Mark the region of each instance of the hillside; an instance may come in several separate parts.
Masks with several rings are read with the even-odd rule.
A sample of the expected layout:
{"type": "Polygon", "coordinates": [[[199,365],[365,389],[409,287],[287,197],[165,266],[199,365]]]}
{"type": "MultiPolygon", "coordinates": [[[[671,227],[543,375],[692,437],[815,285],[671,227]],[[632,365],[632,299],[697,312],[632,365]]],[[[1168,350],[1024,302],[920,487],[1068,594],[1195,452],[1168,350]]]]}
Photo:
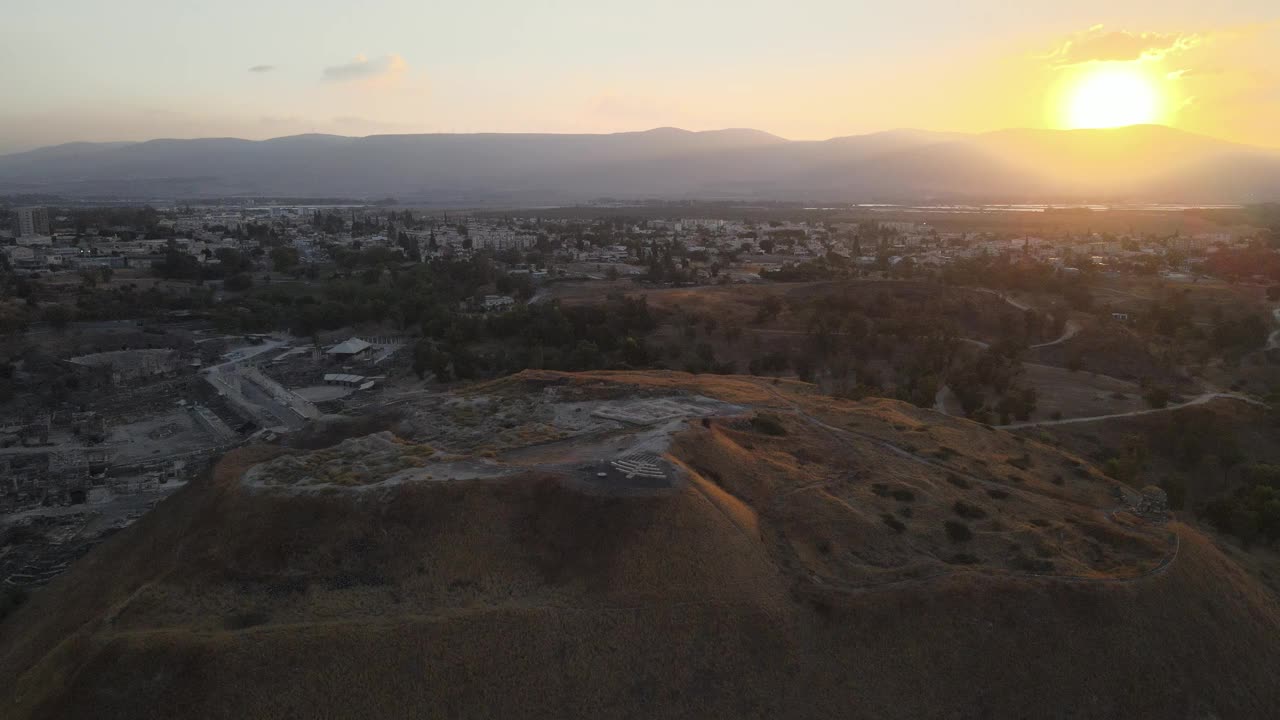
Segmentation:
{"type": "Polygon", "coordinates": [[[796,382],[663,372],[526,373],[418,401],[324,450],[259,446],[233,451],[204,481],[194,482],[88,556],[0,625],[0,699],[9,718],[334,717],[867,717],[1262,717],[1280,700],[1280,603],[1194,529],[1134,509],[1135,498],[1082,459],[1035,441],[892,401],[838,402],[796,382]]]}
{"type": "Polygon", "coordinates": [[[1010,130],[975,135],[899,130],[818,141],[791,141],[751,129],[690,132],[674,128],[602,135],[508,134],[437,134],[356,136],[304,135],[257,141],[223,138],[94,144],[81,142],[0,157],[0,193],[53,193],[76,197],[189,198],[247,195],[252,196],[394,198],[407,202],[480,205],[571,203],[603,197],[808,200],[833,202],[926,200],[1073,201],[1255,202],[1280,197],[1280,151],[1236,145],[1156,125],[1100,130],[1010,130]]]}

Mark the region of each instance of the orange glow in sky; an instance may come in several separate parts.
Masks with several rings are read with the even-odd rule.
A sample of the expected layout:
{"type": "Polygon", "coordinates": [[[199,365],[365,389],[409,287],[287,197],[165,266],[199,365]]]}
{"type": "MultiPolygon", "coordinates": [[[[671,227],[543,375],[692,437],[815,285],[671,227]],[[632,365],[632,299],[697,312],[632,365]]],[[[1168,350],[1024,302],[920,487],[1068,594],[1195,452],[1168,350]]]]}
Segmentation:
{"type": "Polygon", "coordinates": [[[548,4],[503,0],[427,4],[408,0],[226,0],[198,7],[166,0],[9,2],[4,27],[14,29],[0,46],[0,154],[63,142],[230,136],[257,139],[302,133],[357,135],[427,132],[614,132],[673,126],[694,130],[751,127],[792,139],[813,140],[899,128],[968,132],[1021,128],[1103,127],[1151,122],[1241,143],[1280,147],[1280,6],[1277,0],[1237,0],[1212,5],[1195,0],[1083,0],[1010,4],[1003,0],[872,3],[799,0],[783,11],[771,0],[739,0],[729,12],[722,0],[556,0],[548,4]],[[59,28],[56,33],[26,32],[21,28],[59,28]]]}

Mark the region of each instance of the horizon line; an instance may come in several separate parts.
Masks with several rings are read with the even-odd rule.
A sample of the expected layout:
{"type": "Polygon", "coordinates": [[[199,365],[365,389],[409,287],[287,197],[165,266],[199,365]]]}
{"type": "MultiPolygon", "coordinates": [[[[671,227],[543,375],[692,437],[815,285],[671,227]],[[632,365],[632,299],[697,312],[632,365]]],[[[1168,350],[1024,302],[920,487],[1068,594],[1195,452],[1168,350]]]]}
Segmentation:
{"type": "Polygon", "coordinates": [[[297,138],[322,137],[361,140],[385,137],[478,136],[603,137],[622,135],[640,135],[668,131],[673,131],[693,135],[738,132],[756,133],[774,138],[780,143],[821,143],[853,138],[909,132],[975,138],[1005,132],[1088,133],[1130,130],[1137,128],[1160,128],[1188,136],[1209,139],[1226,144],[1265,150],[1280,150],[1280,147],[1247,144],[1193,132],[1160,123],[1138,123],[1132,125],[1098,128],[1068,128],[1006,127],[980,131],[931,130],[903,126],[867,132],[833,136],[820,139],[797,139],[787,138],[761,129],[744,126],[693,130],[672,126],[661,126],[640,130],[625,130],[609,132],[495,132],[489,131],[467,132],[438,131],[432,132],[374,133],[366,135],[348,135],[320,132],[298,133],[257,139],[234,136],[157,137],[144,140],[73,140],[4,153],[0,153],[0,158],[75,145],[117,145],[130,146],[156,142],[233,141],[251,143],[263,143],[297,138]]]}

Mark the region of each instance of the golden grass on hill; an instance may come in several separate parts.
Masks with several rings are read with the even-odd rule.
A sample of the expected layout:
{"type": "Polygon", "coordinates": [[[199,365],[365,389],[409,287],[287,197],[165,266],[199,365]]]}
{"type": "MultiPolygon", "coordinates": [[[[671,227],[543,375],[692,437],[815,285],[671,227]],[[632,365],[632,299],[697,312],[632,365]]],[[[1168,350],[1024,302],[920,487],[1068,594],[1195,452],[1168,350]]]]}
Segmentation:
{"type": "Polygon", "coordinates": [[[245,487],[240,475],[281,450],[255,447],[227,454],[210,478],[180,490],[136,525],[105,543],[0,625],[0,704],[5,718],[93,718],[772,717],[920,718],[925,717],[1266,717],[1280,701],[1280,605],[1256,581],[1191,527],[1153,525],[1110,509],[1110,482],[1081,460],[1039,443],[895,403],[828,402],[801,384],[665,373],[528,373],[483,386],[486,393],[538,392],[549,382],[574,393],[699,393],[745,405],[744,416],[693,421],[668,451],[691,475],[675,493],[655,497],[590,497],[539,471],[497,480],[398,485],[377,492],[298,494],[245,487]],[[968,527],[971,536],[957,541],[948,523],[968,527]]]}

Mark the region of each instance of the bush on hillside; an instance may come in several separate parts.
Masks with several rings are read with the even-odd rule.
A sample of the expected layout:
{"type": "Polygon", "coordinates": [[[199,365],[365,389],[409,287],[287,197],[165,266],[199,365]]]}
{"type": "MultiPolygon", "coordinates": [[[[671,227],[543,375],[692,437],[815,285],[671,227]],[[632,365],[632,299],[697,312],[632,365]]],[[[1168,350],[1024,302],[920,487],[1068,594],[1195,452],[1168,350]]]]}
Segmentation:
{"type": "Polygon", "coordinates": [[[752,418],[751,423],[752,428],[760,433],[772,436],[786,436],[787,432],[780,419],[773,415],[769,414],[759,414],[752,418]]]}
{"type": "Polygon", "coordinates": [[[953,506],[953,511],[962,518],[971,519],[980,519],[985,518],[987,514],[985,510],[979,506],[973,505],[962,500],[957,500],[953,506]]]}
{"type": "Polygon", "coordinates": [[[2,621],[10,614],[16,610],[26,602],[28,595],[25,589],[17,587],[5,587],[0,592],[0,621],[2,621]]]}
{"type": "Polygon", "coordinates": [[[973,534],[969,527],[963,523],[949,520],[945,522],[945,529],[948,536],[953,542],[965,542],[972,539],[973,534]]]}

